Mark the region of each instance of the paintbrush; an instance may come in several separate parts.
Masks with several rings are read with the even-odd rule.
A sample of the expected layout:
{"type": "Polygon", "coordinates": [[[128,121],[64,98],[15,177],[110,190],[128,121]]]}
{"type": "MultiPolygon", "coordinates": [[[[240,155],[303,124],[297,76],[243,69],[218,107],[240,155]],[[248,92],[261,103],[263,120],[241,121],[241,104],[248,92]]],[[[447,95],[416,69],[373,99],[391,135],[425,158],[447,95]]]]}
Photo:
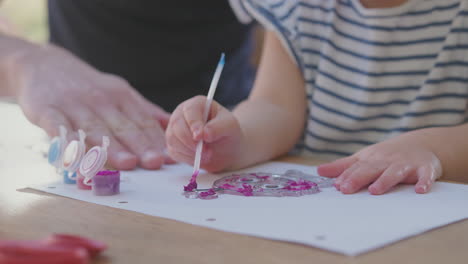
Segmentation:
{"type": "MultiPolygon", "coordinates": [[[[203,117],[203,121],[205,124],[208,120],[208,118],[210,111],[211,105],[217,86],[222,71],[225,63],[225,56],[223,52],[219,61],[212,80],[207,97],[204,110],[203,117]]],[[[196,179],[199,173],[202,153],[203,149],[203,140],[200,140],[197,144],[195,157],[194,162],[194,167],[192,177],[189,184],[184,187],[184,191],[192,191],[197,188],[196,179]]]]}

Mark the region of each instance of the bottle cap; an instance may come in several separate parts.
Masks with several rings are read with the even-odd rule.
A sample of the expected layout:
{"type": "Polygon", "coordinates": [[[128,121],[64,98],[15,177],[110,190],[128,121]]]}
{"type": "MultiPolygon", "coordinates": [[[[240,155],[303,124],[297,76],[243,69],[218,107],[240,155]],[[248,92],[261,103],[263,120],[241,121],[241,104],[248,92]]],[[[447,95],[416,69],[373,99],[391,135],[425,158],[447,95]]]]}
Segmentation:
{"type": "Polygon", "coordinates": [[[48,153],[48,162],[55,167],[58,168],[60,167],[63,153],[67,142],[66,137],[67,131],[65,127],[64,126],[60,126],[59,128],[60,132],[60,136],[54,137],[51,142],[48,153]]]}
{"type": "Polygon", "coordinates": [[[102,146],[96,146],[90,149],[83,158],[79,169],[80,173],[85,177],[84,182],[85,184],[89,182],[98,172],[102,170],[107,160],[107,149],[109,145],[109,138],[104,135],[102,146]]]}
{"type": "Polygon", "coordinates": [[[62,163],[63,168],[68,171],[73,173],[77,171],[84,156],[86,147],[85,142],[86,135],[84,131],[82,130],[78,130],[79,136],[79,140],[80,141],[76,140],[71,141],[65,149],[63,156],[62,163]]]}

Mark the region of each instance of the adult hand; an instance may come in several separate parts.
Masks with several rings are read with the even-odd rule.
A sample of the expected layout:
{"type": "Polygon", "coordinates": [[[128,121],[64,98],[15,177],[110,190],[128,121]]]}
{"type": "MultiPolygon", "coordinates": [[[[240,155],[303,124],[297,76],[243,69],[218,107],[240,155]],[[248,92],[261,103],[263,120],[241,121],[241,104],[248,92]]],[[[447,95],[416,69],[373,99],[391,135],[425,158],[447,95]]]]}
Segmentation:
{"type": "Polygon", "coordinates": [[[119,170],[132,169],[138,165],[147,169],[158,169],[168,159],[164,153],[165,146],[164,131],[169,119],[169,114],[145,99],[138,93],[123,79],[117,76],[100,72],[78,59],[67,51],[51,46],[33,49],[16,56],[13,64],[15,76],[13,83],[20,106],[28,119],[45,130],[51,136],[56,136],[60,125],[65,126],[68,131],[76,131],[82,128],[87,134],[87,142],[88,146],[100,145],[104,135],[109,136],[111,143],[108,150],[108,159],[111,166],[119,170]]]}

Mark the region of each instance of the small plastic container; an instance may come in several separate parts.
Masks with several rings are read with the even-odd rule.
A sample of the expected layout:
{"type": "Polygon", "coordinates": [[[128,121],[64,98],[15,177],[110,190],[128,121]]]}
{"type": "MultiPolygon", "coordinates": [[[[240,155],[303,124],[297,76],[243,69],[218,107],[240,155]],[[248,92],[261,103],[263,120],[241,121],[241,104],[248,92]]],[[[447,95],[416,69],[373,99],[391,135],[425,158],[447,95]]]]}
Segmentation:
{"type": "Polygon", "coordinates": [[[98,196],[108,196],[115,195],[120,193],[120,171],[115,171],[105,170],[97,173],[93,178],[92,189],[94,194],[98,196]]]}
{"type": "Polygon", "coordinates": [[[78,172],[77,173],[77,177],[76,182],[78,189],[85,190],[91,190],[92,188],[92,180],[88,179],[85,184],[85,180],[87,180],[87,178],[82,175],[78,172]]]}
{"type": "Polygon", "coordinates": [[[102,196],[114,195],[120,193],[120,171],[115,171],[103,170],[105,164],[107,160],[107,149],[110,143],[108,137],[104,136],[102,146],[96,146],[90,149],[83,158],[79,168],[78,183],[79,186],[85,185],[92,186],[93,192],[95,195],[102,196]]]}
{"type": "Polygon", "coordinates": [[[81,162],[84,156],[86,148],[85,141],[86,135],[83,130],[79,130],[79,140],[74,140],[69,143],[63,152],[61,165],[64,170],[63,175],[64,179],[64,183],[68,184],[72,184],[76,183],[77,172],[79,168],[81,162]]]}
{"type": "Polygon", "coordinates": [[[58,169],[60,169],[62,160],[62,158],[67,142],[66,137],[67,131],[65,127],[61,126],[59,127],[60,135],[61,136],[54,137],[51,142],[48,153],[48,162],[53,166],[58,169]]]}
{"type": "Polygon", "coordinates": [[[76,184],[76,172],[74,173],[70,173],[69,171],[65,170],[63,171],[63,175],[64,183],[67,184],[76,184]]]}

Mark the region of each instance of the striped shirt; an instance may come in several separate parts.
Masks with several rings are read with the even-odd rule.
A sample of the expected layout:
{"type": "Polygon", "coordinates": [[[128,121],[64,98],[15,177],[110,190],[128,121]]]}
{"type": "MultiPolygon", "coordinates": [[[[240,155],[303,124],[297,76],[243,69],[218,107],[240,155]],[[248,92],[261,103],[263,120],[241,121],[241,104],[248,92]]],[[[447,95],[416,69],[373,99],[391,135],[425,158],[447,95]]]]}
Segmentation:
{"type": "Polygon", "coordinates": [[[308,97],[308,121],[299,148],[300,153],[308,154],[321,159],[331,159],[349,155],[367,146],[408,131],[430,127],[459,125],[468,121],[468,0],[411,0],[395,8],[370,9],[363,6],[359,0],[287,0],[231,0],[231,4],[241,21],[246,22],[254,18],[276,33],[302,72],[308,97]]]}

